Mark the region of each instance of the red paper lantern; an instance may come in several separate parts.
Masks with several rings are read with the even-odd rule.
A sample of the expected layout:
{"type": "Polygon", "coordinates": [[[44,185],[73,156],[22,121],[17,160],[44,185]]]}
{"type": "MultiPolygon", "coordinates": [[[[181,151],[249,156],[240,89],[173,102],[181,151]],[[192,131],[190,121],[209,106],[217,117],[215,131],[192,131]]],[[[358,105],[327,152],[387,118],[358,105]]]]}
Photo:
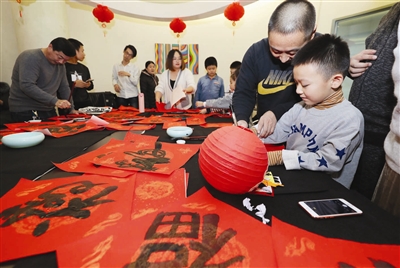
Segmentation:
{"type": "Polygon", "coordinates": [[[243,194],[248,192],[255,186],[263,180],[264,174],[268,167],[268,158],[266,149],[260,139],[249,130],[234,126],[223,127],[211,133],[205,140],[200,147],[199,160],[198,160],[200,169],[203,175],[210,185],[220,191],[232,194],[243,194]]]}
{"type": "Polygon", "coordinates": [[[179,18],[175,18],[170,22],[169,26],[171,30],[175,33],[177,33],[177,37],[179,37],[181,32],[182,33],[185,30],[186,26],[186,24],[179,18]]]}
{"type": "Polygon", "coordinates": [[[240,20],[243,16],[245,12],[244,8],[243,7],[239,2],[233,2],[225,8],[224,13],[225,17],[230,20],[232,21],[232,25],[235,26],[236,24],[235,22],[240,20]]]}
{"type": "Polygon", "coordinates": [[[102,27],[105,28],[106,26],[105,22],[106,23],[110,23],[110,22],[114,17],[114,13],[106,6],[105,6],[98,4],[96,8],[94,8],[92,12],[94,16],[98,19],[98,21],[102,23],[102,27]]]}

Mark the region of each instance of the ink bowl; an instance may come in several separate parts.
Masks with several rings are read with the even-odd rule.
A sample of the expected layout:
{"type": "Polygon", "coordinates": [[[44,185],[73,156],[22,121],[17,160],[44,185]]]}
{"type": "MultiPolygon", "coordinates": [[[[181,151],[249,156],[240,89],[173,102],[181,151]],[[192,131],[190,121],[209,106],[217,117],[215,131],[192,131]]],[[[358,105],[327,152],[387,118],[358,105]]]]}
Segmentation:
{"type": "Polygon", "coordinates": [[[175,127],[170,127],[167,129],[167,133],[170,137],[175,138],[187,137],[191,135],[193,133],[193,129],[189,127],[177,126],[173,126],[175,127]]]}
{"type": "Polygon", "coordinates": [[[19,133],[7,135],[2,138],[1,141],[3,144],[11,148],[24,148],[33,146],[37,145],[42,142],[45,138],[44,134],[40,132],[22,132],[24,133],[19,133]]]}

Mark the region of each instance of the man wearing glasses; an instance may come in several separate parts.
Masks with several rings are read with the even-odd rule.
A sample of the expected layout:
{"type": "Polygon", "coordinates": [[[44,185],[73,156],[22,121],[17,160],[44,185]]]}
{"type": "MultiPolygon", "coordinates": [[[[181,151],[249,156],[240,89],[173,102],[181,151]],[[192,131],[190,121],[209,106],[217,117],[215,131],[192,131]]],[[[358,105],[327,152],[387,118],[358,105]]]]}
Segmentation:
{"type": "Polygon", "coordinates": [[[122,62],[118,63],[113,66],[112,77],[112,81],[117,97],[118,105],[129,106],[133,107],[138,108],[138,96],[139,92],[138,87],[140,72],[138,68],[133,64],[130,63],[131,60],[136,57],[137,53],[136,48],[132,45],[127,45],[124,49],[122,62]]]}
{"type": "Polygon", "coordinates": [[[248,127],[248,123],[251,116],[257,100],[257,119],[259,119],[258,127],[260,137],[265,137],[271,134],[275,128],[277,120],[296,103],[301,100],[297,93],[293,78],[291,62],[297,51],[309,41],[314,38],[316,31],[316,14],[314,6],[309,2],[305,0],[286,0],[276,8],[271,17],[268,26],[268,38],[265,38],[251,46],[244,55],[239,75],[237,79],[235,93],[233,96],[233,107],[239,126],[248,127]]]}
{"type": "Polygon", "coordinates": [[[9,105],[12,120],[15,122],[22,122],[35,119],[46,120],[50,117],[57,115],[55,108],[62,109],[69,109],[71,113],[78,113],[74,109],[69,100],[70,90],[65,74],[66,72],[64,64],[68,60],[75,55],[75,50],[68,40],[61,37],[52,40],[46,48],[27,50],[21,53],[16,60],[12,74],[12,81],[10,90],[9,105]]]}

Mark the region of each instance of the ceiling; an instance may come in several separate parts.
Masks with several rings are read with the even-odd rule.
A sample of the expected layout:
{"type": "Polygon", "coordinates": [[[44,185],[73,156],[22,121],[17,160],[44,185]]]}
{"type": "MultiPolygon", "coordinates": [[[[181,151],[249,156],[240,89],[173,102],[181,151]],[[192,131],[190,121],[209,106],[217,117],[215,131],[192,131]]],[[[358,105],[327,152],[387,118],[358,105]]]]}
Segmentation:
{"type": "MultiPolygon", "coordinates": [[[[73,0],[71,1],[79,2],[83,4],[90,5],[94,7],[98,4],[105,5],[115,13],[131,17],[148,20],[157,21],[169,21],[174,18],[178,17],[184,20],[194,20],[201,19],[220,14],[222,14],[225,8],[235,0],[228,1],[224,0],[135,0],[96,1],[92,0],[73,0]]],[[[247,5],[259,0],[240,0],[241,5],[247,5]]]]}

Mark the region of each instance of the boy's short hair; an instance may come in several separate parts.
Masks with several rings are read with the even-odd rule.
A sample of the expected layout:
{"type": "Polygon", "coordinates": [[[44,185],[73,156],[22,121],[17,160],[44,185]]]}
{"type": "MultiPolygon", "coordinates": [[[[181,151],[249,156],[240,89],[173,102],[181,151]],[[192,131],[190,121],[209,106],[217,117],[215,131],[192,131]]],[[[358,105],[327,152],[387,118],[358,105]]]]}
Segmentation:
{"type": "Polygon", "coordinates": [[[350,62],[350,52],[347,43],[340,38],[329,34],[325,34],[310,41],[298,51],[292,61],[292,65],[295,66],[307,64],[315,64],[319,67],[318,71],[327,79],[336,74],[341,73],[344,78],[347,74],[350,62]]]}
{"type": "Polygon", "coordinates": [[[84,45],[79,41],[75,39],[71,38],[69,38],[68,41],[72,44],[76,51],[79,51],[80,47],[84,45]]]}
{"type": "Polygon", "coordinates": [[[230,68],[231,69],[237,69],[241,67],[241,62],[239,61],[235,61],[231,63],[230,68]]]}
{"type": "Polygon", "coordinates": [[[137,56],[137,52],[136,48],[132,45],[129,45],[125,46],[125,47],[123,51],[125,52],[128,48],[132,51],[132,54],[133,52],[132,58],[135,58],[137,56]]]}
{"type": "Polygon", "coordinates": [[[208,57],[207,59],[206,57],[205,64],[205,68],[209,67],[207,66],[211,66],[213,65],[217,67],[217,61],[215,57],[208,57]]]}
{"type": "Polygon", "coordinates": [[[240,68],[241,67],[237,68],[231,75],[230,78],[234,81],[236,81],[239,74],[240,68]]]}
{"type": "Polygon", "coordinates": [[[67,39],[62,37],[58,37],[51,41],[52,48],[54,51],[58,51],[69,57],[74,57],[76,54],[75,48],[73,46],[67,39]]]}

